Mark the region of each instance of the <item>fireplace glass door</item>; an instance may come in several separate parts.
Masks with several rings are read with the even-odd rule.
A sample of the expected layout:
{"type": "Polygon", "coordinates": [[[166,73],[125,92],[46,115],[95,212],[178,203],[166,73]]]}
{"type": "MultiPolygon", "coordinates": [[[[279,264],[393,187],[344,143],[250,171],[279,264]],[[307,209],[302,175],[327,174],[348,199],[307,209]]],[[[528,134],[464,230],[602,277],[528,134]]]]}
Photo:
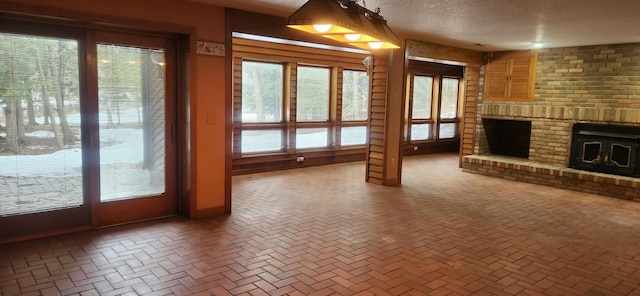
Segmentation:
{"type": "Polygon", "coordinates": [[[582,148],[582,157],[581,161],[585,163],[595,164],[603,159],[601,159],[603,143],[599,141],[594,141],[596,142],[587,142],[583,143],[582,148]]]}
{"type": "Polygon", "coordinates": [[[618,167],[623,168],[630,168],[632,155],[635,151],[631,145],[624,145],[616,143],[612,143],[610,147],[610,161],[618,167]]]}

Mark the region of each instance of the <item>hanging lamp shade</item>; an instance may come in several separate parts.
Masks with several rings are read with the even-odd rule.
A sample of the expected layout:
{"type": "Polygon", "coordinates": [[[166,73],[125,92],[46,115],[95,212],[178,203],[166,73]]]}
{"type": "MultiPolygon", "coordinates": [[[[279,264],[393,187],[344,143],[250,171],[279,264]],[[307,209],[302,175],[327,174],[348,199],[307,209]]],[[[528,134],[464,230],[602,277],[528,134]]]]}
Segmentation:
{"type": "Polygon", "coordinates": [[[323,36],[324,37],[346,43],[363,49],[398,48],[400,43],[397,37],[388,26],[382,16],[363,7],[351,0],[310,0],[287,18],[287,25],[288,27],[323,36]]]}

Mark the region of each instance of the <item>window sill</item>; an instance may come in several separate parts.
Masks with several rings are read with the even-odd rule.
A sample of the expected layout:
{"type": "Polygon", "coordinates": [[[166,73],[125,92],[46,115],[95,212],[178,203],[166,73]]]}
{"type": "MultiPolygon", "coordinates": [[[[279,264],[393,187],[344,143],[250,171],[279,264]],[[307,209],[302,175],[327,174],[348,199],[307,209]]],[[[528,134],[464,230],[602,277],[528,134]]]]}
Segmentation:
{"type": "Polygon", "coordinates": [[[233,171],[234,175],[273,171],[313,166],[334,164],[339,163],[364,160],[366,156],[366,146],[359,146],[355,147],[343,147],[340,149],[334,149],[330,148],[318,149],[300,150],[288,152],[253,154],[238,156],[232,161],[233,171]],[[300,156],[304,157],[304,161],[300,162],[296,160],[300,156]]]}

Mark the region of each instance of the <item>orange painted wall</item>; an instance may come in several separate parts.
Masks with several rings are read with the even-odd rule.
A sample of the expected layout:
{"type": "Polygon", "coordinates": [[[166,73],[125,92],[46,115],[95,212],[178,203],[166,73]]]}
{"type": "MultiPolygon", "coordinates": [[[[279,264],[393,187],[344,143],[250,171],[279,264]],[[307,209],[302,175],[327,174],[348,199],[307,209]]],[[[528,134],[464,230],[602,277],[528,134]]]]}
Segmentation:
{"type": "Polygon", "coordinates": [[[190,47],[190,67],[191,123],[191,198],[195,198],[197,210],[210,210],[214,208],[222,208],[225,204],[225,120],[225,57],[219,57],[195,55],[195,40],[203,40],[219,43],[225,43],[225,12],[223,8],[194,3],[170,0],[21,0],[19,1],[3,1],[18,11],[41,15],[58,16],[82,21],[95,22],[128,26],[134,26],[138,23],[150,22],[167,24],[161,27],[176,28],[177,33],[191,34],[190,47]],[[207,121],[207,115],[214,120],[207,121]]]}

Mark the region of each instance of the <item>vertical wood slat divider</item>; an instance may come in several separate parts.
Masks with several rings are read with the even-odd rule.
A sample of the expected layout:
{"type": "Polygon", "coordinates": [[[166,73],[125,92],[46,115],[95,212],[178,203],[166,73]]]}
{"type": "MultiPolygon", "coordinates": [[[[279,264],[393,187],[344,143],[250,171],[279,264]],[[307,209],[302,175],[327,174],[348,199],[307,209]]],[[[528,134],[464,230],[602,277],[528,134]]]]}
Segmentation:
{"type": "Polygon", "coordinates": [[[369,121],[369,140],[366,161],[366,181],[376,184],[383,185],[385,170],[384,166],[385,130],[388,71],[389,56],[385,55],[374,55],[370,81],[371,89],[371,103],[369,121]]]}
{"type": "Polygon", "coordinates": [[[242,75],[241,77],[242,69],[242,57],[234,57],[233,60],[234,65],[233,66],[233,133],[232,131],[233,158],[240,158],[242,154],[238,152],[241,151],[241,136],[242,128],[241,130],[242,110],[242,75]]]}
{"type": "Polygon", "coordinates": [[[289,133],[287,134],[288,138],[286,148],[288,152],[293,152],[296,145],[296,136],[297,108],[297,63],[289,63],[287,67],[290,77],[289,98],[287,106],[287,110],[290,112],[289,121],[287,122],[289,133]]]}
{"type": "MultiPolygon", "coordinates": [[[[335,110],[334,118],[333,119],[334,137],[332,141],[332,145],[334,148],[341,147],[342,119],[342,111],[343,93],[343,89],[340,87],[336,87],[335,104],[330,110],[335,110]]],[[[343,81],[343,75],[344,67],[338,67],[335,69],[336,85],[342,85],[343,81]]]]}

